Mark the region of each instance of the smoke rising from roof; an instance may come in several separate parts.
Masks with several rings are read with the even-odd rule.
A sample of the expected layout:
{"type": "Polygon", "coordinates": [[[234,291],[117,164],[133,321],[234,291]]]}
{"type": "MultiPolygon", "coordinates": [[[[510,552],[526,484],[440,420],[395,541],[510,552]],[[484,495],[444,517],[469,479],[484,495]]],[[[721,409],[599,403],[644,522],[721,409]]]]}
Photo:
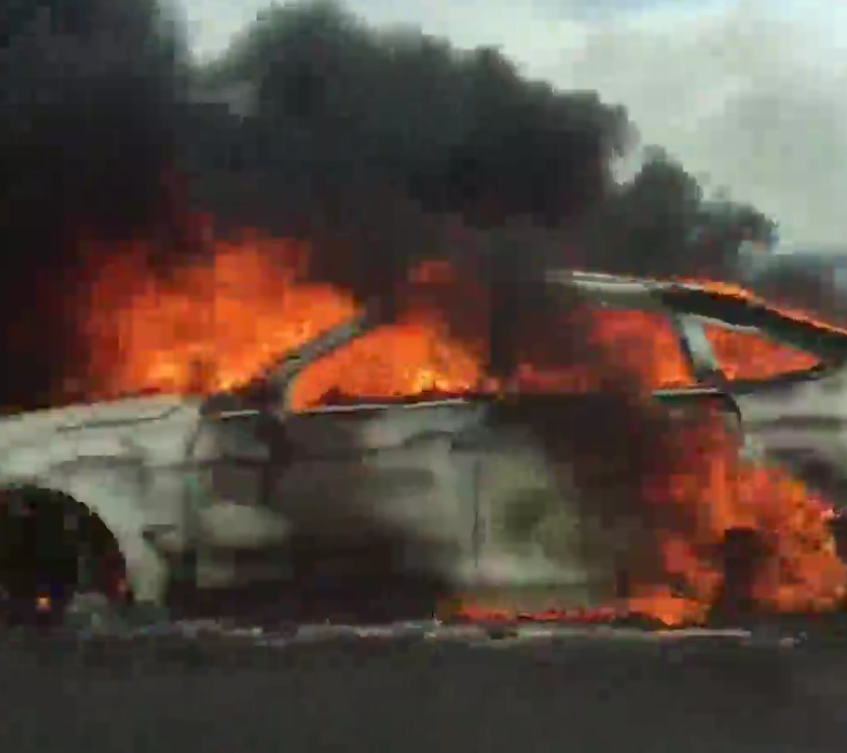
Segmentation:
{"type": "MultiPolygon", "coordinates": [[[[499,229],[517,224],[558,230],[560,240],[579,227],[582,217],[603,201],[610,187],[609,162],[626,148],[631,133],[624,110],[603,104],[594,93],[559,93],[542,82],[524,80],[509,61],[491,48],[463,53],[443,42],[409,31],[375,30],[327,4],[271,10],[210,69],[206,85],[231,104],[238,85],[253,84],[254,112],[226,135],[235,168],[213,176],[205,146],[199,143],[189,159],[198,203],[213,207],[212,213],[222,224],[261,226],[281,235],[302,235],[313,244],[313,273],[365,296],[386,290],[420,259],[468,254],[456,244],[455,229],[460,226],[491,231],[481,242],[495,245],[499,229]]],[[[521,253],[529,258],[534,243],[529,241],[521,253]]]]}

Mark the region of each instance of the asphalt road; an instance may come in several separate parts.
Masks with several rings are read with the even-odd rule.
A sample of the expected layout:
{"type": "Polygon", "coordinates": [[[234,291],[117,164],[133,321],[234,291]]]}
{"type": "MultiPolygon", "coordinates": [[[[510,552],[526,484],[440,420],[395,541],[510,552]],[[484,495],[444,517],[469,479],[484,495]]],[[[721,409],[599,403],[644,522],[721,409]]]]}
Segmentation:
{"type": "Polygon", "coordinates": [[[534,751],[576,752],[744,751],[821,753],[847,750],[847,646],[745,647],[730,639],[635,640],[607,637],[594,639],[564,638],[555,643],[486,641],[348,640],[299,644],[283,649],[240,642],[151,640],[127,646],[115,643],[76,645],[58,641],[6,642],[0,649],[0,738],[4,749],[15,753],[173,751],[219,752],[383,751],[400,753],[534,751]]]}

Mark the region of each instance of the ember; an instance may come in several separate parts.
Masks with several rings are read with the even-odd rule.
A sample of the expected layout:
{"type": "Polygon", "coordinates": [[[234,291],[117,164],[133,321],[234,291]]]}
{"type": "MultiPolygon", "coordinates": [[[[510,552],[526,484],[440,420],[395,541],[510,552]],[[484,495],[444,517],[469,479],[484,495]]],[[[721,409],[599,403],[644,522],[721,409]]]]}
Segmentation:
{"type": "MultiPolygon", "coordinates": [[[[307,281],[302,273],[309,256],[301,244],[248,236],[240,241],[218,242],[213,256],[159,280],[140,261],[107,264],[92,283],[87,331],[92,348],[92,388],[99,398],[144,390],[206,393],[243,383],[284,352],[356,313],[357,302],[341,290],[307,281]]],[[[662,459],[664,471],[643,480],[642,494],[655,509],[675,510],[677,524],[658,533],[661,576],[634,582],[624,605],[611,605],[597,614],[550,610],[536,615],[514,614],[524,619],[607,619],[624,611],[649,615],[667,624],[702,622],[721,591],[725,565],[720,549],[727,531],[742,528],[757,531],[769,554],[751,578],[752,599],[759,605],[783,611],[833,608],[844,595],[847,572],[837,556],[827,522],[829,507],[782,471],[742,462],[722,423],[698,421],[674,431],[675,456],[662,459]]],[[[437,310],[422,307],[313,365],[296,389],[295,406],[313,406],[332,394],[390,398],[431,392],[461,394],[485,385],[485,352],[455,337],[437,310]]],[[[588,313],[576,324],[619,359],[620,368],[634,375],[640,392],[693,383],[673,332],[650,313],[601,311],[588,313]]],[[[733,374],[756,376],[814,366],[804,354],[766,343],[746,333],[709,331],[723,368],[733,374]]],[[[519,370],[517,387],[529,391],[583,391],[609,384],[609,378],[596,363],[575,363],[553,372],[526,362],[519,370]]],[[[443,274],[420,273],[412,284],[450,283],[443,274]]],[[[465,604],[465,615],[480,618],[487,614],[483,605],[465,604]]]]}

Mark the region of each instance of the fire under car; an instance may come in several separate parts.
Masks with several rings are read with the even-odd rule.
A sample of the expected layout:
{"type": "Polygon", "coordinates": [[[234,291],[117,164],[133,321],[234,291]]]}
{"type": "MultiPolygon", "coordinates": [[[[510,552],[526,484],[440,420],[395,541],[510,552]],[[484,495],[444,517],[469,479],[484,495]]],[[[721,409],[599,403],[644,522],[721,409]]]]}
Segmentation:
{"type": "MultiPolygon", "coordinates": [[[[431,609],[445,589],[537,588],[554,590],[566,603],[592,608],[615,598],[618,581],[613,533],[601,524],[578,519],[577,487],[568,488],[538,445],[531,428],[508,417],[525,401],[546,400],[545,409],[556,410],[590,399],[585,395],[526,395],[504,405],[496,395],[402,396],[291,409],[290,392],[314,363],[371,332],[367,317],[359,317],[322,333],[240,387],[206,396],[155,395],[13,415],[0,420],[0,481],[3,499],[0,526],[0,581],[9,616],[25,619],[42,614],[58,620],[80,595],[98,594],[120,613],[157,614],[238,609],[241,597],[288,605],[294,614],[343,593],[369,603],[378,617],[416,616],[431,609]],[[556,511],[555,547],[520,532],[520,511],[542,501],[556,511]],[[587,558],[582,543],[587,535],[611,555],[587,558]]],[[[657,383],[652,396],[672,409],[715,405],[742,439],[744,454],[775,460],[839,504],[847,502],[847,333],[783,313],[767,304],[699,285],[627,279],[586,273],[570,273],[548,284],[573,284],[607,316],[649,316],[684,371],[683,378],[657,383]],[[748,343],[755,357],[738,359],[739,342],[748,343]]],[[[342,608],[333,618],[349,619],[342,608]]]]}

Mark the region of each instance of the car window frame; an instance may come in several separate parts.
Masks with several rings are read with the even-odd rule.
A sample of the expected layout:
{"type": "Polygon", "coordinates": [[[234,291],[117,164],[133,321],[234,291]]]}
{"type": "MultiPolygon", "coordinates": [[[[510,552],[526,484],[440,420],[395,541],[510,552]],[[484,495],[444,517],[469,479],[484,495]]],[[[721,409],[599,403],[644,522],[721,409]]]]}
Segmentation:
{"type": "Polygon", "coordinates": [[[697,316],[721,322],[730,327],[757,329],[764,332],[775,340],[791,347],[811,353],[827,363],[837,364],[847,362],[847,332],[816,324],[809,320],[787,316],[773,307],[739,297],[697,288],[685,288],[680,286],[657,291],[657,295],[665,304],[679,315],[688,316],[697,316]]]}
{"type": "Polygon", "coordinates": [[[719,383],[737,392],[818,379],[830,374],[844,363],[844,358],[833,358],[807,348],[800,348],[796,341],[788,342],[767,329],[734,324],[723,319],[687,313],[677,315],[679,322],[684,322],[686,334],[697,333],[696,342],[691,349],[698,368],[704,373],[711,369],[710,376],[702,380],[703,385],[719,383]],[[714,348],[705,329],[707,324],[733,331],[755,334],[776,343],[808,353],[819,359],[817,365],[804,369],[797,369],[759,378],[730,378],[723,370],[714,348]]]}

